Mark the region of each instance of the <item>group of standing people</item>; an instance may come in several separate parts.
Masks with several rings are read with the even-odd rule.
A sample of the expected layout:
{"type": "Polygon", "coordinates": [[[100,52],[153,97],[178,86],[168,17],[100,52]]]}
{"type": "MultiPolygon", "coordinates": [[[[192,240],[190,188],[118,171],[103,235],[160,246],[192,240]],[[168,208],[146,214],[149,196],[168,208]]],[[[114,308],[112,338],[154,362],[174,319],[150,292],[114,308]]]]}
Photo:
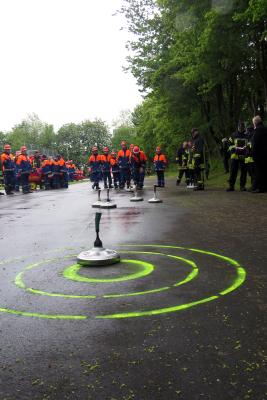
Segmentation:
{"type": "Polygon", "coordinates": [[[251,186],[248,190],[253,193],[261,193],[267,191],[267,129],[263,124],[263,122],[260,116],[255,116],[253,119],[253,126],[246,128],[244,122],[239,122],[237,131],[229,138],[224,138],[222,141],[222,147],[225,171],[226,173],[230,172],[229,179],[229,186],[226,191],[234,191],[238,173],[240,169],[240,191],[246,191],[247,176],[249,175],[251,180],[251,186]],[[229,166],[229,159],[230,161],[230,169],[229,166]]]}
{"type": "Polygon", "coordinates": [[[185,181],[188,188],[192,188],[195,190],[204,190],[204,176],[206,165],[204,145],[204,141],[201,136],[197,128],[193,128],[191,132],[192,140],[183,142],[177,153],[176,161],[178,165],[178,175],[176,183],[177,186],[180,185],[182,179],[185,174],[185,181]]]}
{"type": "Polygon", "coordinates": [[[93,182],[92,189],[99,189],[100,181],[104,180],[104,187],[106,188],[125,189],[123,188],[131,189],[131,180],[133,180],[138,189],[142,189],[144,184],[145,171],[147,159],[146,154],[138,146],[132,145],[128,148],[126,141],[121,141],[121,148],[117,153],[114,151],[110,152],[108,147],[103,147],[103,154],[99,154],[97,146],[92,147],[92,153],[88,160],[89,172],[91,182],[93,182]]]}
{"type": "MultiPolygon", "coordinates": [[[[126,141],[121,141],[121,149],[117,152],[114,151],[110,152],[108,147],[103,147],[103,154],[99,154],[98,149],[95,145],[92,149],[92,153],[88,160],[89,171],[90,179],[93,183],[92,188],[98,190],[100,181],[104,180],[104,188],[126,189],[130,190],[132,188],[131,184],[133,183],[140,190],[143,188],[147,162],[147,157],[144,151],[141,150],[139,146],[132,144],[128,147],[126,141]]],[[[164,171],[167,164],[167,158],[162,152],[161,148],[158,146],[156,149],[154,159],[153,159],[155,171],[158,179],[157,186],[160,187],[165,187],[164,171]]]]}
{"type": "Polygon", "coordinates": [[[19,152],[14,156],[11,152],[11,147],[9,144],[5,144],[4,147],[3,152],[1,155],[1,163],[4,180],[5,191],[7,195],[13,195],[15,190],[19,190],[19,186],[21,185],[23,193],[27,194],[31,192],[29,181],[29,176],[31,172],[32,168],[31,161],[27,154],[27,150],[26,146],[22,146],[19,152]]]}
{"type": "MultiPolygon", "coordinates": [[[[251,186],[249,190],[253,193],[267,192],[267,129],[264,125],[260,116],[254,116],[253,121],[253,126],[246,129],[243,122],[239,122],[237,131],[229,138],[222,139],[222,146],[225,170],[229,173],[229,158],[230,160],[230,171],[228,191],[234,191],[238,173],[240,169],[240,191],[246,191],[247,174],[251,179],[251,186]]],[[[32,156],[28,157],[26,145],[22,147],[16,154],[12,156],[10,144],[6,144],[1,155],[1,166],[3,174],[5,190],[7,195],[12,194],[21,187],[24,194],[31,193],[30,176],[36,174],[40,179],[40,183],[46,190],[50,189],[67,188],[69,180],[73,180],[74,173],[77,172],[74,164],[70,161],[66,162],[62,156],[58,155],[54,158],[41,155],[38,151],[32,156]]],[[[99,154],[97,146],[92,147],[92,153],[87,161],[90,179],[93,183],[93,189],[99,189],[99,183],[103,180],[105,188],[125,189],[125,187],[130,190],[132,182],[139,189],[143,188],[147,162],[147,155],[137,145],[131,144],[128,149],[127,142],[121,141],[121,150],[110,152],[108,147],[103,147],[103,153],[99,154]]],[[[204,176],[206,169],[204,142],[197,128],[193,128],[191,132],[191,140],[183,143],[177,152],[178,176],[175,184],[179,185],[184,175],[188,187],[192,187],[196,190],[204,190],[204,176]]],[[[154,169],[157,175],[157,187],[165,187],[164,173],[167,165],[167,158],[158,145],[153,159],[154,169]]]]}
{"type": "Polygon", "coordinates": [[[38,185],[46,190],[53,189],[68,188],[68,182],[74,180],[74,175],[77,171],[76,167],[71,160],[66,162],[62,156],[58,155],[53,158],[41,155],[37,150],[32,157],[28,155],[26,146],[22,146],[14,155],[11,152],[11,147],[9,144],[5,144],[0,159],[4,182],[5,191],[7,195],[12,195],[15,191],[19,191],[21,186],[23,194],[27,194],[32,192],[32,189],[38,185]]]}

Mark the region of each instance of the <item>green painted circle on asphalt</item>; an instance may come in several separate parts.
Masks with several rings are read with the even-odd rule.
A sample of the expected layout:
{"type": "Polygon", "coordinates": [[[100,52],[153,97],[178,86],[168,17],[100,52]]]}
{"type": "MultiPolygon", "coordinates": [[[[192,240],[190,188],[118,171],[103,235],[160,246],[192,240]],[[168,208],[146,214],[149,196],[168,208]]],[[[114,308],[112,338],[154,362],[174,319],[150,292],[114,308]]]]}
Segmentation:
{"type": "Polygon", "coordinates": [[[127,312],[120,313],[107,315],[99,315],[94,318],[101,319],[115,319],[128,318],[150,316],[171,313],[183,310],[202,304],[219,299],[220,297],[230,293],[237,289],[237,288],[243,284],[246,278],[246,271],[237,261],[225,256],[220,255],[212,252],[191,248],[182,247],[178,246],[164,245],[148,245],[126,245],[120,247],[154,247],[168,249],[175,249],[184,250],[207,255],[224,260],[225,261],[232,266],[236,267],[237,277],[230,286],[224,290],[212,296],[206,297],[192,302],[174,306],[143,311],[127,312]]]}
{"type": "MultiPolygon", "coordinates": [[[[72,315],[50,314],[45,314],[0,307],[0,312],[16,315],[41,318],[63,320],[69,319],[74,320],[84,320],[89,318],[106,319],[115,319],[139,317],[150,316],[176,312],[219,299],[219,298],[232,292],[242,285],[246,278],[246,270],[235,260],[225,256],[211,252],[197,249],[177,246],[165,245],[159,245],[126,245],[120,247],[139,247],[143,248],[145,247],[182,250],[206,255],[225,261],[229,267],[235,267],[236,277],[233,281],[230,286],[221,291],[210,296],[186,303],[167,307],[148,310],[139,310],[131,312],[125,312],[109,314],[95,315],[72,315]]],[[[16,277],[16,285],[29,291],[31,288],[27,288],[22,279],[23,273],[27,270],[31,269],[43,263],[53,261],[51,260],[46,260],[26,267],[23,272],[19,273],[16,277]]],[[[155,254],[167,256],[173,258],[187,260],[187,262],[193,266],[193,261],[180,257],[163,253],[159,253],[139,251],[125,251],[125,253],[148,254],[155,254]]],[[[184,283],[188,282],[197,276],[198,270],[193,268],[193,270],[186,279],[171,286],[172,287],[177,287],[184,283]]],[[[136,294],[154,293],[169,289],[170,287],[154,289],[149,291],[137,293],[136,294]]],[[[147,271],[146,275],[152,272],[155,267],[151,264],[147,263],[146,269],[139,272],[140,273],[147,271]]],[[[75,298],[81,298],[85,296],[82,296],[55,294],[50,295],[55,296],[75,298]]],[[[124,277],[114,278],[119,280],[113,280],[113,282],[121,282],[127,280],[134,275],[128,275],[128,279],[124,277]]],[[[137,260],[127,260],[136,264],[145,262],[137,260]]],[[[107,295],[102,297],[122,297],[118,294],[113,295],[107,295]]],[[[47,294],[44,292],[35,290],[36,294],[47,294]]],[[[86,298],[93,299],[97,296],[89,296],[86,298]]],[[[102,279],[97,282],[108,282],[102,279]]],[[[77,272],[76,270],[77,277],[81,277],[77,272]]],[[[93,278],[89,278],[91,284],[93,278]]],[[[66,258],[70,258],[74,256],[63,257],[66,258]]],[[[130,293],[123,295],[131,295],[130,293]]],[[[136,277],[131,279],[138,279],[136,277]]]]}
{"type": "Polygon", "coordinates": [[[122,259],[121,262],[122,263],[132,264],[139,267],[139,271],[135,272],[131,274],[114,278],[96,278],[84,276],[79,274],[80,268],[81,270],[81,265],[75,264],[71,266],[66,268],[63,272],[63,277],[70,280],[79,282],[94,283],[106,283],[123,282],[144,277],[152,273],[154,269],[154,265],[150,263],[144,261],[134,260],[122,259]]]}
{"type": "MultiPolygon", "coordinates": [[[[164,253],[143,251],[121,251],[121,253],[134,254],[139,254],[158,255],[167,257],[182,261],[192,267],[192,270],[186,278],[172,285],[149,290],[138,292],[124,293],[120,294],[116,293],[99,296],[91,295],[77,295],[60,293],[50,292],[45,291],[32,288],[26,286],[23,279],[24,273],[28,270],[38,267],[42,264],[54,261],[57,259],[51,260],[45,260],[25,267],[23,271],[18,274],[15,279],[15,283],[18,287],[23,289],[33,294],[46,296],[53,297],[57,297],[75,299],[94,299],[99,297],[108,298],[115,298],[128,297],[151,294],[162,292],[189,282],[197,277],[199,271],[196,263],[192,261],[179,256],[169,255],[164,253]]],[[[67,256],[65,258],[71,258],[74,256],[67,256]]]]}

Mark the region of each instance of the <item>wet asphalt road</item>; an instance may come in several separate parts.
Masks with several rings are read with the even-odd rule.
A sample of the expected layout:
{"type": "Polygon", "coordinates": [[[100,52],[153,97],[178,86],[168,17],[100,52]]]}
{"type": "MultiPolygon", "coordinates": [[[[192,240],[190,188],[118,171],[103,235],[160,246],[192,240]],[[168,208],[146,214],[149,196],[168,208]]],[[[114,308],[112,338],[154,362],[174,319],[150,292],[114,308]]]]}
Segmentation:
{"type": "Polygon", "coordinates": [[[177,399],[190,400],[267,399],[266,346],[267,194],[229,193],[212,189],[202,192],[192,192],[183,187],[177,188],[172,180],[160,195],[164,202],[157,205],[148,204],[147,200],[152,197],[152,180],[147,180],[147,187],[144,192],[144,202],[130,203],[128,193],[110,194],[119,208],[108,211],[103,210],[100,236],[105,246],[120,251],[122,258],[121,264],[103,268],[81,268],[77,274],[93,281],[81,282],[66,279],[62,272],[76,263],[75,256],[83,249],[90,249],[94,240],[94,210],[91,205],[97,197],[86,183],[71,186],[68,190],[44,192],[0,198],[0,239],[1,253],[0,276],[0,400],[43,399],[100,400],[138,400],[177,399]],[[136,261],[146,262],[151,267],[148,271],[136,261]],[[244,274],[243,267],[248,275],[243,285],[244,274]],[[144,275],[135,278],[136,272],[144,275]]]}

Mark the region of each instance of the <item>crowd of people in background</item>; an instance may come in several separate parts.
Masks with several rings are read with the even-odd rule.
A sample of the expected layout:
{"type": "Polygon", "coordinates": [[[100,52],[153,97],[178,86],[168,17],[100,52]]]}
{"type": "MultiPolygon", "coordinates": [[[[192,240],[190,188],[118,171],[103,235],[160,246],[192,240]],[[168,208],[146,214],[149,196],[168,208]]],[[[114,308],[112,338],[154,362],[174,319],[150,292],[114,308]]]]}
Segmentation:
{"type": "MultiPolygon", "coordinates": [[[[72,160],[65,161],[61,154],[50,158],[36,150],[33,155],[29,156],[25,145],[12,156],[10,144],[6,144],[1,155],[1,166],[3,174],[5,191],[8,196],[21,189],[24,194],[30,193],[38,186],[46,190],[64,188],[68,188],[69,181],[78,180],[85,178],[85,173],[76,167],[72,160]]],[[[222,139],[222,151],[224,162],[225,172],[230,173],[228,191],[234,191],[238,173],[240,169],[240,191],[246,191],[247,174],[251,180],[251,186],[249,190],[253,193],[267,192],[267,130],[264,126],[260,117],[256,115],[253,119],[253,126],[245,128],[245,124],[241,121],[238,125],[238,129],[231,137],[222,139]]],[[[97,146],[93,147],[87,163],[88,170],[93,189],[99,189],[102,180],[105,188],[126,189],[131,191],[133,183],[137,189],[143,189],[147,165],[147,157],[145,153],[139,146],[132,144],[128,147],[126,142],[122,141],[120,151],[110,151],[108,147],[104,147],[101,155],[97,146]]],[[[204,190],[204,183],[209,171],[209,163],[205,156],[205,150],[204,141],[196,127],[191,130],[191,140],[183,142],[177,153],[176,161],[178,165],[178,175],[176,183],[178,187],[184,175],[187,187],[196,190],[204,190]]],[[[157,176],[157,187],[165,187],[165,178],[164,174],[168,161],[160,146],[155,149],[153,160],[154,170],[157,176]]]]}
{"type": "Polygon", "coordinates": [[[263,124],[263,122],[260,116],[255,116],[253,119],[253,126],[249,126],[246,128],[243,121],[239,122],[237,131],[230,137],[222,139],[222,151],[225,173],[230,173],[228,181],[230,186],[226,190],[230,192],[234,191],[238,173],[240,170],[240,190],[244,191],[248,190],[252,193],[261,193],[267,191],[267,129],[263,124]],[[250,176],[250,188],[246,189],[247,177],[250,176]]]}
{"type": "MultiPolygon", "coordinates": [[[[118,152],[112,151],[110,152],[108,147],[103,147],[103,154],[99,154],[98,148],[95,145],[92,149],[92,153],[88,161],[90,180],[93,182],[92,189],[99,189],[99,184],[102,179],[104,183],[104,188],[110,188],[131,190],[133,188],[132,184],[139,190],[143,189],[145,176],[147,169],[147,157],[145,153],[139,146],[132,144],[128,147],[126,141],[121,141],[121,148],[118,152]]],[[[165,178],[164,174],[167,164],[167,159],[160,146],[156,146],[153,162],[154,170],[157,176],[157,186],[162,188],[165,187],[165,178]]]]}
{"type": "MultiPolygon", "coordinates": [[[[11,146],[6,143],[1,156],[1,165],[3,176],[5,191],[7,195],[11,195],[21,190],[23,194],[31,193],[38,186],[42,189],[49,190],[54,189],[67,188],[70,181],[82,179],[86,177],[85,171],[82,171],[75,166],[71,160],[67,161],[60,155],[53,157],[48,157],[36,150],[32,156],[28,156],[26,146],[22,146],[20,150],[13,155],[11,152],[11,146]]],[[[121,144],[121,148],[117,153],[113,151],[109,151],[108,147],[103,147],[103,152],[101,155],[96,145],[92,149],[92,153],[88,160],[87,164],[89,176],[93,184],[93,189],[98,189],[101,181],[104,181],[104,188],[126,189],[131,189],[133,184],[139,189],[143,188],[146,171],[147,161],[147,156],[139,147],[133,144],[128,147],[124,140],[121,144]]],[[[164,173],[167,163],[166,156],[161,152],[161,148],[157,147],[154,159],[154,167],[158,177],[158,186],[163,188],[165,184],[164,173]]]]}
{"type": "Polygon", "coordinates": [[[11,152],[11,146],[6,144],[1,155],[1,166],[3,177],[5,191],[7,195],[12,195],[21,189],[23,194],[32,193],[38,185],[42,189],[48,190],[53,189],[68,188],[69,181],[77,180],[85,178],[83,172],[76,167],[72,160],[65,161],[61,154],[54,157],[48,157],[36,150],[32,156],[28,156],[26,146],[22,146],[18,152],[17,150],[14,156],[11,152]]]}
{"type": "MultiPolygon", "coordinates": [[[[147,164],[147,157],[144,151],[141,150],[139,146],[132,144],[128,147],[126,142],[122,141],[120,150],[116,152],[114,151],[110,152],[108,147],[103,147],[103,154],[99,154],[99,150],[96,146],[92,148],[92,153],[88,161],[90,178],[93,184],[92,189],[99,189],[100,180],[104,182],[104,188],[127,189],[132,190],[131,182],[135,185],[138,190],[143,188],[147,164]]],[[[184,142],[178,150],[176,159],[179,173],[176,184],[179,185],[184,174],[186,179],[187,186],[196,190],[204,190],[204,170],[207,175],[207,164],[205,157],[204,142],[201,137],[197,128],[193,128],[191,133],[193,139],[189,142],[184,142]]],[[[156,146],[155,153],[153,160],[153,164],[154,170],[157,176],[157,187],[165,188],[165,170],[168,163],[167,158],[160,146],[156,146]]]]}

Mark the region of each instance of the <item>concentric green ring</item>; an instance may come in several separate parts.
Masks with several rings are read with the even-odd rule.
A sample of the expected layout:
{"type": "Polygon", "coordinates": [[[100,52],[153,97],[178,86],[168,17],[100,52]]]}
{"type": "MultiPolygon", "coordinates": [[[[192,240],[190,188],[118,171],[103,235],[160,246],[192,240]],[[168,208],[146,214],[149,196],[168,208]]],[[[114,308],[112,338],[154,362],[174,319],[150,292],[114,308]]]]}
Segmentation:
{"type": "Polygon", "coordinates": [[[122,282],[140,278],[148,275],[153,272],[154,268],[153,264],[142,261],[136,260],[130,260],[122,259],[121,262],[137,265],[137,266],[141,267],[141,270],[132,274],[115,278],[96,278],[86,277],[78,274],[79,270],[81,269],[81,265],[77,264],[71,266],[67,268],[63,271],[63,276],[67,279],[74,281],[90,283],[107,283],[122,282]]]}
{"type": "MultiPolygon", "coordinates": [[[[182,281],[176,283],[170,286],[139,292],[126,293],[120,294],[111,294],[99,296],[105,298],[115,298],[128,297],[142,295],[152,294],[162,292],[181,285],[187,283],[193,279],[198,275],[198,269],[197,265],[193,261],[177,256],[169,255],[162,253],[157,252],[137,251],[123,251],[122,249],[121,253],[134,254],[142,254],[157,255],[164,256],[180,260],[192,267],[192,270],[188,276],[182,281]]],[[[23,289],[29,292],[34,294],[47,296],[52,297],[56,297],[76,299],[94,299],[98,297],[93,295],[73,295],[43,291],[37,289],[26,287],[26,286],[23,280],[23,276],[26,270],[32,269],[41,265],[41,264],[53,261],[58,259],[54,259],[52,260],[47,260],[25,267],[23,271],[18,274],[15,279],[15,283],[18,287],[23,289]]],[[[74,256],[67,256],[64,258],[71,258],[74,256]]]]}
{"type": "Polygon", "coordinates": [[[157,293],[164,291],[169,290],[173,287],[176,287],[186,283],[197,277],[198,273],[198,268],[195,262],[189,260],[182,257],[170,255],[162,253],[157,252],[137,251],[120,251],[121,253],[125,252],[128,254],[140,254],[157,255],[164,256],[180,260],[188,264],[193,268],[190,274],[182,281],[178,282],[175,284],[170,286],[139,292],[116,294],[105,295],[102,297],[107,298],[113,298],[128,297],[142,295],[157,293]]]}
{"type": "MultiPolygon", "coordinates": [[[[65,298],[80,299],[84,298],[89,299],[93,299],[97,297],[93,295],[73,295],[57,293],[53,293],[27,287],[26,286],[23,280],[23,277],[26,270],[29,270],[39,266],[43,264],[57,260],[58,259],[53,259],[49,260],[45,260],[28,266],[24,268],[24,270],[18,274],[15,278],[15,285],[31,293],[41,295],[53,297],[60,297],[65,298]]],[[[63,258],[73,258],[73,254],[65,257],[63,258]]]]}
{"type": "MultiPolygon", "coordinates": [[[[197,305],[203,304],[217,299],[235,290],[243,284],[246,278],[246,271],[238,262],[228,257],[211,252],[192,248],[187,248],[178,246],[162,245],[154,244],[146,245],[140,244],[142,245],[124,245],[120,247],[147,247],[177,249],[199,253],[218,258],[227,262],[231,266],[235,268],[237,275],[232,284],[224,290],[212,296],[194,301],[192,302],[175,306],[143,311],[138,311],[126,313],[118,313],[107,315],[98,315],[94,318],[101,319],[112,319],[127,318],[149,316],[181,311],[197,305]]],[[[34,313],[17,310],[6,308],[0,308],[0,312],[30,317],[54,319],[63,319],[84,320],[90,318],[90,316],[80,315],[65,315],[34,313]]],[[[45,262],[48,262],[52,260],[46,260],[27,267],[26,269],[30,269],[45,262]]],[[[22,284],[21,273],[15,278],[19,282],[21,279],[22,284]]],[[[174,256],[168,255],[168,257],[179,258],[178,256],[174,256]]],[[[180,282],[175,285],[178,286],[183,283],[180,282]]],[[[69,258],[74,256],[63,257],[65,258],[69,258]]],[[[153,290],[148,292],[153,293],[153,290]]],[[[184,282],[188,280],[189,276],[184,282]]],[[[167,255],[162,253],[157,253],[161,254],[167,255]]],[[[186,260],[191,262],[191,260],[186,260]]]]}
{"type": "Polygon", "coordinates": [[[232,285],[223,291],[216,295],[212,296],[189,303],[171,307],[167,307],[160,309],[156,309],[145,311],[141,311],[125,313],[120,313],[114,314],[97,316],[94,318],[101,319],[131,318],[134,317],[149,316],[162,314],[175,312],[179,311],[198,305],[212,301],[217,299],[221,296],[225,295],[235,290],[245,282],[246,276],[246,272],[244,268],[236,261],[228,257],[217,254],[212,252],[196,249],[177,246],[163,245],[123,245],[120,247],[156,247],[176,249],[185,250],[199,253],[216,257],[226,261],[231,265],[235,267],[237,272],[237,276],[232,285]]]}

